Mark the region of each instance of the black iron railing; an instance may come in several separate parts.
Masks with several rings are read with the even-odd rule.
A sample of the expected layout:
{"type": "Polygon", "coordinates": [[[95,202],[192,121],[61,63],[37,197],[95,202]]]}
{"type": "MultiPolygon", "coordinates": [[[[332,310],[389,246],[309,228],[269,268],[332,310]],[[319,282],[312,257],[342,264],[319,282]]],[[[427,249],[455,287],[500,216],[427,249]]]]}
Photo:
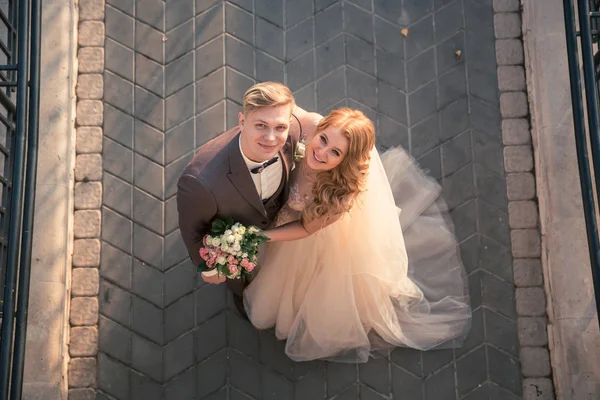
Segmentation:
{"type": "Polygon", "coordinates": [[[600,311],[600,246],[594,192],[600,200],[600,128],[599,105],[600,53],[597,46],[600,35],[600,14],[599,9],[600,1],[592,0],[563,0],[571,92],[576,148],[583,200],[583,204],[597,311],[600,311]],[[588,137],[591,150],[591,158],[588,152],[588,137]],[[575,16],[575,8],[577,11],[578,25],[575,16]],[[579,54],[578,44],[581,48],[581,58],[579,54]],[[583,73],[583,82],[581,79],[581,69],[583,73]],[[591,167],[595,178],[592,179],[591,167]]]}
{"type": "Polygon", "coordinates": [[[30,275],[32,235],[37,165],[40,66],[41,0],[9,0],[0,3],[0,239],[0,293],[2,301],[1,307],[0,350],[0,400],[10,399],[14,400],[21,399],[24,362],[30,275]]]}

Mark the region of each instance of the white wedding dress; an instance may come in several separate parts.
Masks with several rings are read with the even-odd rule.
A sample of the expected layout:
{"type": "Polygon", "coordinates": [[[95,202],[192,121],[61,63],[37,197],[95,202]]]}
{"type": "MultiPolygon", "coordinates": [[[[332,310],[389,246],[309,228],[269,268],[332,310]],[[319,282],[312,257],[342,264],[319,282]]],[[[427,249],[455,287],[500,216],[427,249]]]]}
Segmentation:
{"type": "MultiPolygon", "coordinates": [[[[276,337],[287,340],[285,353],[295,361],[322,359],[343,362],[364,362],[384,349],[400,346],[424,350],[459,346],[469,330],[471,317],[466,279],[452,225],[446,215],[445,205],[440,196],[440,188],[436,181],[426,176],[404,150],[397,148],[385,152],[380,158],[376,149],[372,150],[367,186],[354,207],[338,221],[304,239],[294,241],[267,243],[261,251],[258,275],[244,291],[244,304],[251,322],[259,329],[275,328],[276,337]]],[[[293,181],[289,199],[276,220],[277,226],[298,219],[309,198],[298,196],[302,190],[293,181]]]]}

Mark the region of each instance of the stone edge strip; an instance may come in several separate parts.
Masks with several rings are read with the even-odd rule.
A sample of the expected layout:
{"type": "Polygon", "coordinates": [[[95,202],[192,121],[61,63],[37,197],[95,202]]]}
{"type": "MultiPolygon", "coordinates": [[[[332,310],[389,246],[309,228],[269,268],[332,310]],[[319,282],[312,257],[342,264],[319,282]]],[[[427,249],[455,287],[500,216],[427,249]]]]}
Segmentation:
{"type": "Polygon", "coordinates": [[[500,105],[502,124],[503,151],[507,190],[510,233],[514,276],[518,331],[524,400],[551,400],[555,399],[548,343],[548,321],[546,313],[546,298],[543,286],[543,275],[541,261],[541,243],[539,229],[539,214],[537,202],[533,155],[524,64],[524,55],[521,22],[521,6],[519,0],[493,0],[498,85],[500,93],[500,105]]]}
{"type": "Polygon", "coordinates": [[[99,267],[100,263],[101,210],[102,198],[103,88],[105,28],[104,22],[105,10],[105,0],[79,0],[78,5],[79,17],[77,34],[78,42],[78,72],[76,90],[76,149],[74,199],[74,221],[73,232],[74,236],[71,278],[69,362],[68,377],[68,400],[94,400],[97,376],[99,267]]]}

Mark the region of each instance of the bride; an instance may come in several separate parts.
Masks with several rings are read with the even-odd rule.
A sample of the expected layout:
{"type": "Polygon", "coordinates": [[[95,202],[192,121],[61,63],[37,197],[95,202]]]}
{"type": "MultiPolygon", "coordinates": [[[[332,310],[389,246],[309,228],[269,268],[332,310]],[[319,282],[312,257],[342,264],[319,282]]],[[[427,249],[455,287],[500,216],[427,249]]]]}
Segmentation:
{"type": "Polygon", "coordinates": [[[305,154],[293,171],[289,199],[278,215],[274,228],[263,233],[271,239],[261,251],[260,271],[244,292],[244,304],[251,322],[259,329],[275,328],[276,337],[287,340],[285,353],[295,361],[322,359],[343,362],[365,362],[387,348],[401,346],[423,350],[460,346],[470,326],[471,313],[465,276],[452,226],[445,218],[445,209],[437,182],[425,176],[406,152],[399,148],[387,151],[380,157],[375,147],[375,135],[372,122],[360,111],[345,108],[333,111],[324,118],[320,117],[305,135],[305,154]]]}

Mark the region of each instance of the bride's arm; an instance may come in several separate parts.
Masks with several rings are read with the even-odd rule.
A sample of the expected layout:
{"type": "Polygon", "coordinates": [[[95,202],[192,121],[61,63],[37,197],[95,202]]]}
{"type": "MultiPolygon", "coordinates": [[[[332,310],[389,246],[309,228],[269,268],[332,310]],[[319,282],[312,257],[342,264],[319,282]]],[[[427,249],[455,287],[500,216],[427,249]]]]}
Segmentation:
{"type": "Polygon", "coordinates": [[[300,220],[294,221],[269,230],[263,231],[263,234],[268,237],[272,241],[291,241],[305,238],[333,223],[341,218],[342,214],[339,215],[322,217],[314,220],[309,223],[305,223],[300,220]]]}

